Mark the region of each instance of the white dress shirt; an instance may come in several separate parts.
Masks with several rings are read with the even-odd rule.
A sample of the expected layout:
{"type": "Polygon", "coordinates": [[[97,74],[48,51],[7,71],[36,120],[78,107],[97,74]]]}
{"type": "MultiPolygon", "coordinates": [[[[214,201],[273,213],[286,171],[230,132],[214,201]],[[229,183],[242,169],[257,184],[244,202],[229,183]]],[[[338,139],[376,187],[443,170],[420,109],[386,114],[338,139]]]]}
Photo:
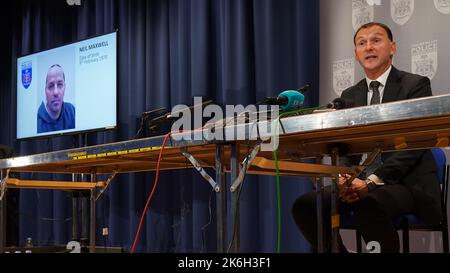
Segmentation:
{"type": "MultiPolygon", "coordinates": [[[[372,80],[367,77],[366,78],[366,82],[368,87],[367,104],[368,105],[370,105],[370,102],[373,96],[373,91],[370,86],[371,81],[376,81],[380,82],[380,85],[378,89],[380,94],[380,103],[381,103],[384,93],[385,87],[387,80],[392,68],[392,64],[381,76],[374,80],[372,80]]],[[[377,185],[384,185],[384,181],[373,173],[366,178],[372,181],[377,185]]],[[[364,154],[361,163],[364,161],[368,154],[364,154]]]]}

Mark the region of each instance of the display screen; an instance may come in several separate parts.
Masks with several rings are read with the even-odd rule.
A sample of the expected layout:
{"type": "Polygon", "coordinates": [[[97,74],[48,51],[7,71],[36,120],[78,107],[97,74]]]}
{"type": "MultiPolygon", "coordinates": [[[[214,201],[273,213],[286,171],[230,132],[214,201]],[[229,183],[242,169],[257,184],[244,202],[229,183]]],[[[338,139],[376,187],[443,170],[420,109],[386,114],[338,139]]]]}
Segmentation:
{"type": "Polygon", "coordinates": [[[99,36],[63,46],[17,58],[17,139],[66,134],[73,134],[84,131],[108,129],[116,127],[117,117],[116,108],[117,94],[117,31],[105,35],[99,36]]]}

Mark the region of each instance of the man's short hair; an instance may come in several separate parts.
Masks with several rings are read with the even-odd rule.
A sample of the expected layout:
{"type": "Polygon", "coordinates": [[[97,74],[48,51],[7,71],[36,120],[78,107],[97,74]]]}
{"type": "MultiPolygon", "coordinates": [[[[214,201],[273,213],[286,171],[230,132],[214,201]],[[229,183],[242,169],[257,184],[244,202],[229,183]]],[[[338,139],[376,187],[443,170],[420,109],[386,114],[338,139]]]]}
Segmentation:
{"type": "MultiPolygon", "coordinates": [[[[57,67],[61,68],[61,69],[63,72],[63,78],[65,82],[65,74],[63,68],[58,64],[54,64],[50,66],[48,70],[49,72],[53,67],[57,67]]],[[[47,86],[48,77],[48,73],[47,71],[46,84],[47,86]]]]}
{"type": "Polygon", "coordinates": [[[356,37],[359,31],[363,29],[369,28],[373,26],[378,26],[383,28],[386,32],[388,37],[391,42],[393,41],[393,35],[391,29],[386,25],[382,23],[376,22],[369,22],[359,27],[357,31],[355,32],[354,37],[354,43],[356,46],[356,37]]]}

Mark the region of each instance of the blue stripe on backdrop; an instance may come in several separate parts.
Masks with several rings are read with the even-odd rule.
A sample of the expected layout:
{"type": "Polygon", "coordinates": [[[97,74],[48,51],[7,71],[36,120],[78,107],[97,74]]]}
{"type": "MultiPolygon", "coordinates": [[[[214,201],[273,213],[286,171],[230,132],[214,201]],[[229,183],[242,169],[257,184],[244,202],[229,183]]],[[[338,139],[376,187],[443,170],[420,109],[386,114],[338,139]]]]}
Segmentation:
{"type": "MultiPolygon", "coordinates": [[[[217,104],[251,104],[287,89],[295,88],[309,83],[312,87],[306,96],[307,107],[318,103],[319,25],[318,1],[296,0],[265,0],[243,1],[234,0],[110,1],[82,1],[81,7],[69,7],[62,1],[22,1],[14,2],[11,16],[17,20],[11,34],[14,45],[10,59],[10,74],[2,75],[1,81],[15,86],[15,58],[21,55],[119,29],[119,129],[113,132],[88,133],[88,145],[132,139],[138,130],[137,119],[142,111],[163,106],[169,108],[178,103],[191,104],[193,95],[213,98],[217,104]]],[[[159,185],[147,216],[137,249],[141,252],[214,252],[216,243],[215,216],[215,197],[212,197],[212,223],[201,230],[209,221],[209,203],[211,188],[197,173],[186,171],[162,172],[159,185]]],[[[129,251],[147,197],[152,187],[155,173],[119,175],[97,203],[97,241],[99,245],[121,246],[129,251]],[[101,227],[109,226],[109,234],[107,238],[101,236],[101,227]]],[[[25,238],[31,236],[37,245],[64,244],[71,239],[71,195],[67,193],[30,190],[21,190],[19,211],[20,244],[24,244],[25,238]]],[[[275,252],[277,235],[276,189],[274,177],[247,176],[241,198],[241,252],[275,252]]],[[[60,137],[49,140],[33,140],[14,142],[15,120],[5,113],[14,113],[15,97],[12,89],[0,89],[1,97],[13,101],[0,109],[2,130],[9,133],[0,136],[0,142],[14,146],[17,154],[30,154],[73,147],[73,138],[60,137]]],[[[290,214],[291,206],[296,197],[312,188],[307,179],[281,178],[283,222],[282,252],[308,252],[310,247],[297,230],[290,214]]]]}

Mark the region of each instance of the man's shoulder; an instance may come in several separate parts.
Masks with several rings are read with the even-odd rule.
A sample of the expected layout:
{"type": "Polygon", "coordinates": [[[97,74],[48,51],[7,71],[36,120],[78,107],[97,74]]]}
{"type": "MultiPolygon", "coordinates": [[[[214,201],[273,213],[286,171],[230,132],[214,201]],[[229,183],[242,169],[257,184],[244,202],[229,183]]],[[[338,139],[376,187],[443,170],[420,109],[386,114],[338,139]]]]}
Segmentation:
{"type": "Polygon", "coordinates": [[[44,102],[40,102],[42,103],[39,105],[38,111],[40,111],[45,110],[45,106],[44,102]]]}
{"type": "Polygon", "coordinates": [[[38,110],[38,114],[37,112],[38,119],[47,120],[48,120],[49,117],[47,112],[45,108],[45,104],[42,102],[39,107],[38,110]]]}
{"type": "Polygon", "coordinates": [[[363,79],[358,82],[358,83],[354,85],[349,87],[342,92],[342,95],[349,95],[359,91],[366,83],[366,79],[363,79]]]}
{"type": "Polygon", "coordinates": [[[62,117],[62,121],[64,129],[71,129],[75,128],[75,108],[73,104],[66,102],[64,102],[64,111],[62,117]]]}
{"type": "Polygon", "coordinates": [[[75,118],[75,106],[72,104],[68,102],[64,102],[64,109],[63,107],[64,117],[65,119],[69,119],[70,120],[75,118]]]}
{"type": "Polygon", "coordinates": [[[428,78],[421,75],[397,69],[394,66],[391,73],[393,73],[393,76],[401,81],[408,82],[417,82],[426,80],[430,80],[428,78]]]}
{"type": "Polygon", "coordinates": [[[75,106],[72,104],[68,102],[64,102],[64,107],[67,107],[69,109],[75,109],[75,106]]]}
{"type": "Polygon", "coordinates": [[[64,112],[67,112],[73,115],[75,112],[75,106],[72,104],[68,102],[64,102],[64,112]]]}

